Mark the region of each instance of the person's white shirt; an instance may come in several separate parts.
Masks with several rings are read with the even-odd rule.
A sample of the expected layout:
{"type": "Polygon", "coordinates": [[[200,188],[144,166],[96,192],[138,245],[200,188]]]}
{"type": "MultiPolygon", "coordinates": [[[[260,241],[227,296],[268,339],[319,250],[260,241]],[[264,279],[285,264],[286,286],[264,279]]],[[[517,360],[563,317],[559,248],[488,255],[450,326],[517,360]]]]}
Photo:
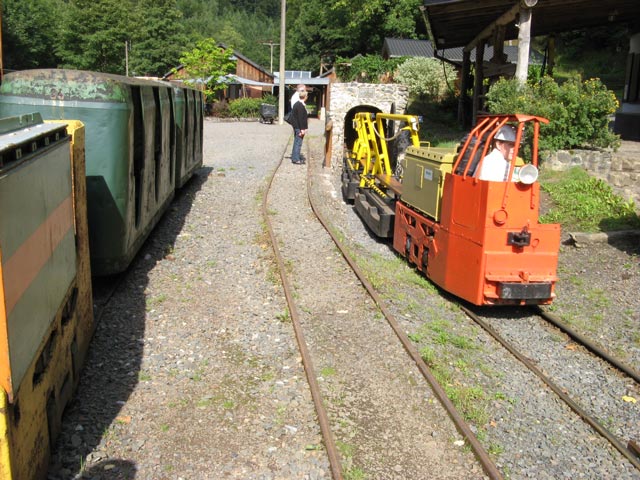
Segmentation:
{"type": "Polygon", "coordinates": [[[299,96],[299,92],[296,90],[292,96],[291,95],[290,104],[290,105],[292,109],[294,104],[300,100],[299,96]]]}
{"type": "Polygon", "coordinates": [[[505,181],[508,174],[509,162],[505,160],[503,154],[496,147],[483,159],[481,170],[478,178],[481,180],[501,182],[505,181]]]}

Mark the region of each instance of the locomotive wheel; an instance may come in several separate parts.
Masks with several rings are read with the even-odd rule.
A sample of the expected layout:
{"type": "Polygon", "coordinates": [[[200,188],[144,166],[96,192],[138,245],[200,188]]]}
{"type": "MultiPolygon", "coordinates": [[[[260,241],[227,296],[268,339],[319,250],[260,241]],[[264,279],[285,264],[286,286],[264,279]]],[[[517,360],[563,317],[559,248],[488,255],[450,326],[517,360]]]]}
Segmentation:
{"type": "Polygon", "coordinates": [[[409,236],[406,237],[405,248],[405,256],[407,260],[411,265],[412,262],[410,257],[411,247],[411,237],[409,236]]]}
{"type": "Polygon", "coordinates": [[[422,271],[426,273],[428,264],[428,256],[429,252],[428,248],[425,247],[423,251],[421,262],[422,262],[422,271]]]}

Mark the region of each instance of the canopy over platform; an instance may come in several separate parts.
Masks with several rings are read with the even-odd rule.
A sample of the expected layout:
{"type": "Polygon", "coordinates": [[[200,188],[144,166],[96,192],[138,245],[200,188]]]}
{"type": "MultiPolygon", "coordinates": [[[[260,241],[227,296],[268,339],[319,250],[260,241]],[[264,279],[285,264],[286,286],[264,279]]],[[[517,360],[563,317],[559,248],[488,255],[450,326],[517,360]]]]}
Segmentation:
{"type": "MultiPolygon", "coordinates": [[[[517,39],[519,31],[516,25],[520,5],[526,6],[535,3],[529,0],[432,0],[423,0],[424,8],[438,49],[468,46],[488,27],[513,10],[511,15],[514,20],[505,24],[505,40],[517,39]]],[[[616,23],[628,22],[640,27],[639,0],[539,0],[532,10],[531,36],[538,36],[567,31],[616,23]]]]}

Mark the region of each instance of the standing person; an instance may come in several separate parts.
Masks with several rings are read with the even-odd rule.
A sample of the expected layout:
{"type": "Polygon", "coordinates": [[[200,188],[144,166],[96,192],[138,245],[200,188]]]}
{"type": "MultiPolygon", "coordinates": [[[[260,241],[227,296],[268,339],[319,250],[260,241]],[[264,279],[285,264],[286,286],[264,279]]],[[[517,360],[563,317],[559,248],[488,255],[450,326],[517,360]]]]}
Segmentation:
{"type": "Polygon", "coordinates": [[[300,92],[306,92],[306,86],[303,84],[298,84],[295,91],[290,100],[290,105],[292,109],[295,104],[300,99],[299,96],[300,92]]]}
{"type": "Polygon", "coordinates": [[[484,180],[502,182],[506,181],[509,172],[510,164],[514,150],[516,137],[514,129],[510,126],[504,125],[494,137],[494,149],[484,158],[479,176],[479,180],[484,180]]]}
{"type": "Polygon", "coordinates": [[[307,92],[303,90],[304,91],[299,92],[299,100],[292,107],[290,118],[290,122],[294,130],[294,138],[291,159],[292,163],[297,164],[301,164],[305,163],[303,158],[301,155],[301,151],[303,140],[308,128],[308,116],[305,104],[305,101],[307,97],[307,92]]]}

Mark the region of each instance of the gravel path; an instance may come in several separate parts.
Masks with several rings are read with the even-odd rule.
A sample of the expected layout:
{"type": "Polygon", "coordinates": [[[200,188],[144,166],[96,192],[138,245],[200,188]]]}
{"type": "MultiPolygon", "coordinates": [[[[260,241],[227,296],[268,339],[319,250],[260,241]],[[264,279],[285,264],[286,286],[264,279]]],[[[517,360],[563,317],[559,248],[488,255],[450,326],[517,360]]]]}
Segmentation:
{"type": "MultiPolygon", "coordinates": [[[[342,458],[346,478],[356,478],[363,473],[368,478],[403,479],[433,478],[439,479],[482,478],[482,472],[472,456],[461,449],[461,438],[388,325],[336,248],[332,240],[315,218],[308,203],[306,184],[306,168],[286,162],[274,183],[269,205],[275,232],[285,263],[289,266],[301,315],[301,321],[319,378],[323,397],[342,458]]],[[[322,186],[322,173],[317,160],[319,152],[315,152],[310,166],[322,186]]]]}
{"type": "MultiPolygon", "coordinates": [[[[205,128],[205,165],[178,196],[125,276],[95,282],[96,311],[100,319],[76,397],[65,416],[63,429],[53,454],[49,478],[132,479],[330,479],[329,467],[260,209],[266,181],[285,151],[289,156],[290,126],[205,122],[205,128]],[[108,302],[110,290],[118,279],[120,285],[108,302]]],[[[482,478],[482,473],[469,452],[456,446],[458,435],[361,288],[311,214],[305,195],[306,168],[312,168],[312,192],[322,211],[368,269],[404,327],[465,406],[482,441],[497,460],[506,478],[640,478],[615,451],[600,452],[601,441],[507,354],[503,352],[432,287],[394,255],[389,245],[371,238],[351,207],[341,202],[336,168],[322,168],[322,124],[312,121],[309,167],[285,164],[275,181],[268,208],[289,271],[331,422],[350,478],[482,478]]],[[[562,246],[555,313],[632,364],[640,366],[640,273],[638,240],[617,244],[562,246]],[[584,302],[595,301],[596,308],[585,309],[584,302]]],[[[623,432],[638,432],[640,402],[628,403],[623,432]]],[[[619,400],[620,385],[599,386],[602,396],[619,400]]],[[[563,365],[563,357],[544,356],[545,369],[563,365]]],[[[550,337],[536,329],[527,338],[534,353],[539,337],[550,337]]],[[[508,310],[502,310],[500,323],[517,326],[508,310]]],[[[636,385],[631,385],[626,394],[640,401],[636,385]]]]}
{"type": "Polygon", "coordinates": [[[52,478],[70,478],[83,466],[86,478],[186,479],[253,478],[327,478],[328,464],[323,451],[309,391],[286,313],[284,298],[276,277],[260,214],[260,199],[266,178],[277,164],[290,137],[290,128],[256,124],[217,124],[205,122],[205,166],[180,195],[141,252],[103,314],[94,339],[76,400],[65,418],[65,425],[53,459],[52,478]]]}

